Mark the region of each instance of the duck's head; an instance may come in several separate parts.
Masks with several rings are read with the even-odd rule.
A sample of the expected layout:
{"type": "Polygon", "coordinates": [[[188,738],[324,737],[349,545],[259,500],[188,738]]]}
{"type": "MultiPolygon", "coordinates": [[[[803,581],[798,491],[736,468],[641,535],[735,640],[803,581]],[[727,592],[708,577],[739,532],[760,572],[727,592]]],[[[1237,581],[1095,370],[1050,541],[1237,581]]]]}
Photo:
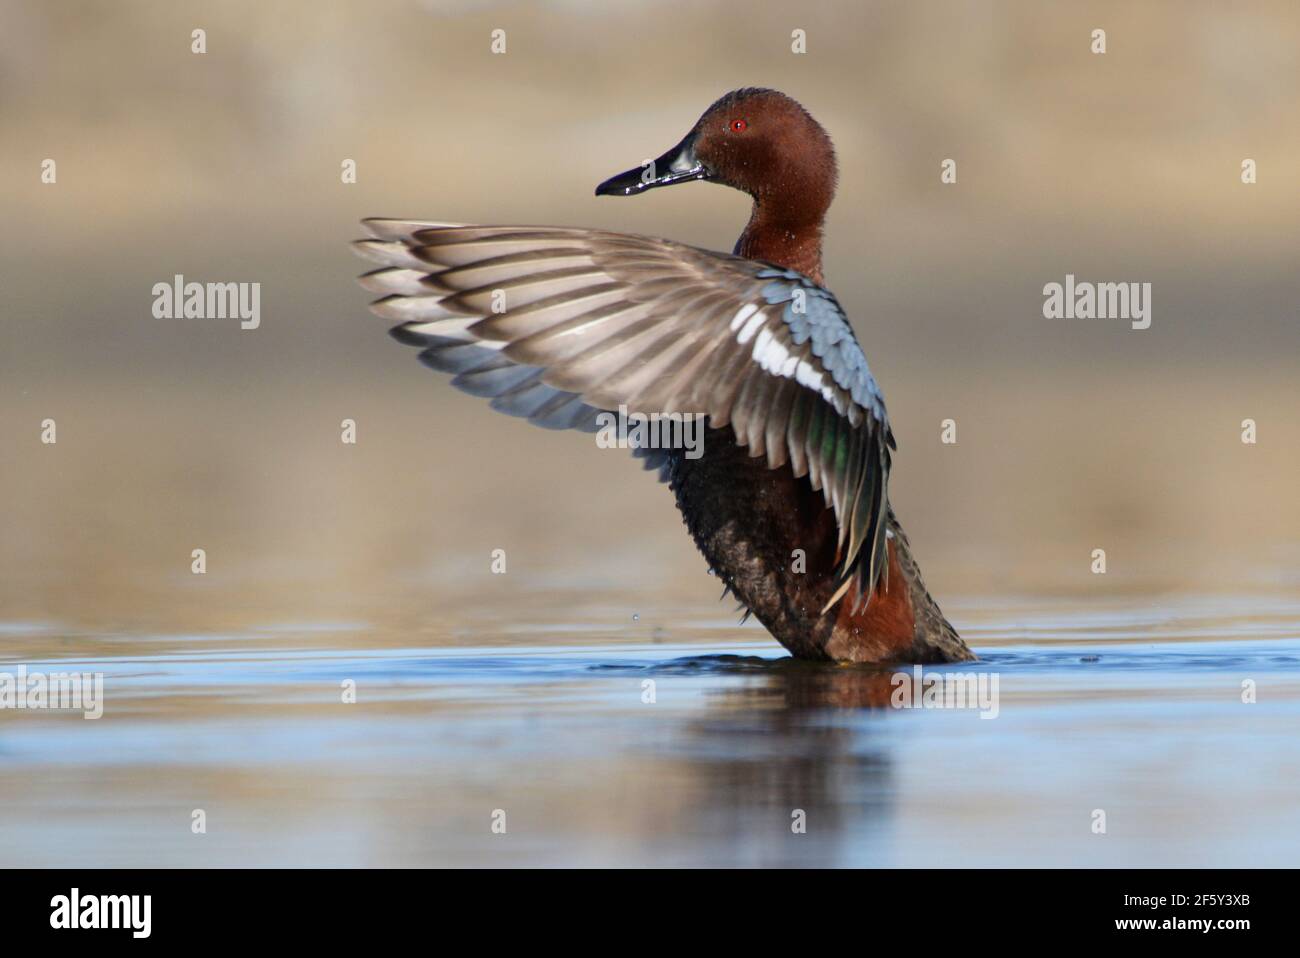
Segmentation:
{"type": "Polygon", "coordinates": [[[833,197],[837,176],[834,149],[828,134],[797,101],[773,89],[745,88],[726,94],[709,107],[682,141],[655,160],[605,180],[596,189],[596,195],[634,195],[653,188],[698,180],[717,182],[750,194],[757,203],[776,205],[820,219],[833,197]]]}

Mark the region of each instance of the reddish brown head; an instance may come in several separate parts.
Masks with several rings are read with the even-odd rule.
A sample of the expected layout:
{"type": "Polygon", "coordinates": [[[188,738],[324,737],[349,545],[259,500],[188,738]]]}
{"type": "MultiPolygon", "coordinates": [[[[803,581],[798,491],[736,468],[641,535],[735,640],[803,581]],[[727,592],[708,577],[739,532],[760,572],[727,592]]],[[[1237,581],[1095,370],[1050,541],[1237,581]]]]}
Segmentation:
{"type": "Polygon", "coordinates": [[[829,135],[799,103],[782,93],[769,89],[747,88],[728,93],[709,107],[682,141],[654,161],[606,180],[596,188],[597,195],[634,195],[653,188],[697,180],[714,181],[748,193],[755,201],[753,216],[737,247],[737,253],[801,270],[820,281],[820,244],[822,224],[835,192],[837,172],[834,150],[829,135]]]}
{"type": "Polygon", "coordinates": [[[747,89],[731,92],[714,103],[698,121],[693,131],[695,156],[709,173],[708,178],[748,193],[759,203],[786,206],[791,219],[821,221],[833,198],[838,174],[832,141],[824,129],[798,102],[775,90],[747,89]]]}

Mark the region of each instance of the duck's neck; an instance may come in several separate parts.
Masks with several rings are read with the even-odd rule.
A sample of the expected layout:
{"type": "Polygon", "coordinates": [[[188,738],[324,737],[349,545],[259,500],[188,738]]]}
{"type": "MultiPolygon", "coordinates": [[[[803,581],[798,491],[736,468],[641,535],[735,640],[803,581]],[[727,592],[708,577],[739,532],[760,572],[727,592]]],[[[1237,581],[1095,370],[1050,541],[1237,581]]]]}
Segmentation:
{"type": "Polygon", "coordinates": [[[735,255],[768,262],[803,273],[819,285],[824,285],[822,261],[822,241],[824,213],[785,210],[761,198],[755,200],[750,220],[735,246],[735,255]]]}

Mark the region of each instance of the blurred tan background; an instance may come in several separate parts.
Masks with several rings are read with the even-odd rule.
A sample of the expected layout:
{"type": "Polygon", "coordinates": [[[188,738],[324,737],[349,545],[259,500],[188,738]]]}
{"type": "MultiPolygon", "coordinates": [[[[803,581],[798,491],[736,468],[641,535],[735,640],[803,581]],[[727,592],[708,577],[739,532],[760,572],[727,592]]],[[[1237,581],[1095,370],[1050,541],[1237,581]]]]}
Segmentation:
{"type": "Polygon", "coordinates": [[[988,597],[1295,590],[1300,586],[1300,355],[1300,123],[1300,12],[1293,3],[761,3],[659,2],[513,4],[397,1],[360,3],[0,2],[0,622],[51,623],[58,628],[205,630],[284,622],[376,621],[451,634],[471,609],[503,628],[522,615],[563,620],[581,603],[604,615],[729,617],[678,519],[668,490],[586,436],[537,431],[458,393],[387,337],[352,278],[367,267],[346,249],[362,215],[589,225],[656,234],[729,250],[748,213],[744,196],[698,183],[629,200],[593,197],[595,183],[673,145],[717,95],[741,85],[776,86],[803,102],[836,139],[842,181],[827,233],[827,279],[849,312],[887,400],[900,446],[890,491],[935,593],[956,618],[988,597]],[[1041,288],[1070,272],[1082,280],[1152,282],[1153,324],[1144,332],[1118,320],[1044,320],[1041,288]],[[261,329],[242,332],[235,321],[155,320],[150,287],[179,273],[194,281],[261,282],[261,329]],[[488,575],[491,549],[507,549],[510,575],[488,575]],[[1108,576],[1088,573],[1093,548],[1108,550],[1108,576]],[[208,575],[190,575],[190,551],[207,549],[208,575]],[[358,445],[339,443],[341,419],[358,421],[358,445]],[[958,444],[940,444],[940,420],[958,421],[958,444]],[[1258,445],[1240,443],[1242,419],[1258,421],[1258,445]],[[1107,30],[1108,53],[1090,54],[1090,31],[1107,30]],[[940,162],[958,161],[957,185],[940,184],[940,162]],[[40,422],[56,419],[58,444],[41,445],[40,422]],[[339,182],[343,159],[358,161],[358,184],[339,182]],[[1260,182],[1242,185],[1240,163],[1255,158],[1260,182]],[[489,53],[492,29],[506,29],[507,54],[489,53]],[[39,182],[44,158],[57,160],[57,185],[39,182]],[[192,29],[207,30],[207,54],[190,53],[192,29]],[[790,53],[792,29],[807,31],[807,54],[790,53]]]}

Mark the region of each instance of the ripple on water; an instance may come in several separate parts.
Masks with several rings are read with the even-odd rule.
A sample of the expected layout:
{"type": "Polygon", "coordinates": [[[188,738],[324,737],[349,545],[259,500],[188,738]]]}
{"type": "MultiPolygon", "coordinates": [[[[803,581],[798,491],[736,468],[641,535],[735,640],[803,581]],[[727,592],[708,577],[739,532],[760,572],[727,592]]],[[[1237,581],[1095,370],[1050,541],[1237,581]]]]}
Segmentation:
{"type": "Polygon", "coordinates": [[[1300,720],[1300,602],[1250,599],[1225,604],[1197,601],[1071,606],[1066,602],[952,603],[951,612],[981,660],[926,669],[997,676],[1002,704],[995,722],[962,712],[889,709],[893,670],[794,661],[761,633],[722,622],[630,624],[620,613],[574,628],[525,622],[450,646],[351,623],[272,625],[243,634],[129,635],[16,623],[1,625],[0,672],[20,662],[30,669],[102,671],[107,699],[104,719],[1,712],[0,855],[31,864],[476,864],[490,856],[504,864],[979,864],[1012,865],[1289,864],[1300,854],[1300,761],[1293,732],[1300,720]],[[196,845],[186,826],[199,801],[214,808],[222,841],[196,845]],[[510,808],[512,840],[493,844],[483,817],[495,807],[510,808]],[[794,808],[808,811],[809,840],[791,840],[788,817],[794,808]],[[1087,827],[1096,807],[1111,815],[1111,835],[1100,841],[1087,827]],[[1243,704],[1245,682],[1258,685],[1258,705],[1243,704]],[[356,704],[344,704],[339,691],[355,682],[356,704]]]}

